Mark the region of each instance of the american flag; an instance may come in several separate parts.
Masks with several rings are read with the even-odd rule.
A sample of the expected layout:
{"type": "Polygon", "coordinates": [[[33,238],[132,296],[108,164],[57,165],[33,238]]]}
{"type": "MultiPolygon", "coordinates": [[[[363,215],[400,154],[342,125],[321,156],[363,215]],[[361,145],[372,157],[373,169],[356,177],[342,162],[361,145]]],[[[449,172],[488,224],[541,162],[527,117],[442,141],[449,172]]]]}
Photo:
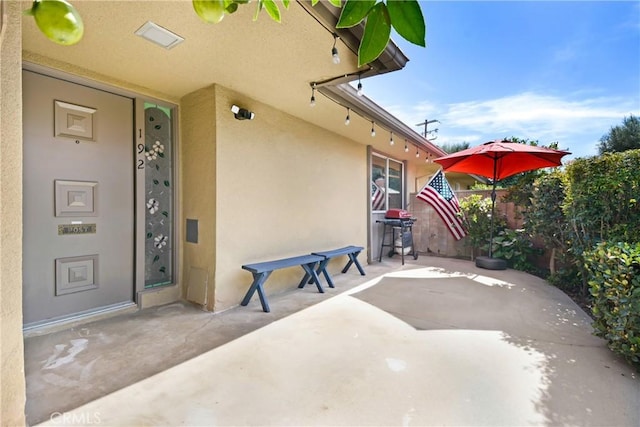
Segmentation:
{"type": "Polygon", "coordinates": [[[372,183],[372,187],[373,192],[372,197],[372,210],[383,210],[385,205],[385,194],[383,190],[374,183],[372,183]]]}
{"type": "Polygon", "coordinates": [[[443,172],[440,170],[434,174],[422,190],[418,193],[416,197],[430,204],[436,211],[448,227],[455,239],[459,240],[466,235],[466,230],[464,229],[462,217],[458,215],[460,209],[458,200],[445,177],[443,172]]]}

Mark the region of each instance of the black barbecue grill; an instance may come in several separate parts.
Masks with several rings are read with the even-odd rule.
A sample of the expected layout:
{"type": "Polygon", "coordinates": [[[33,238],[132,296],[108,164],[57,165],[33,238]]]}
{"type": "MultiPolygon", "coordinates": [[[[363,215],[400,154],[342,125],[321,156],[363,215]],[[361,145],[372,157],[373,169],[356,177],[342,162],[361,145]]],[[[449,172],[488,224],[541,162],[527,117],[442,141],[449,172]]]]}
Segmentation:
{"type": "Polygon", "coordinates": [[[379,254],[379,262],[381,262],[385,246],[390,248],[387,256],[391,257],[396,253],[401,254],[402,264],[404,266],[404,259],[405,255],[412,255],[415,261],[419,257],[413,241],[412,227],[417,218],[410,217],[408,212],[394,209],[387,211],[384,218],[375,222],[383,224],[383,231],[381,241],[381,246],[379,254]],[[386,243],[387,236],[390,236],[390,241],[386,243]],[[410,248],[409,252],[405,254],[406,248],[410,248]]]}

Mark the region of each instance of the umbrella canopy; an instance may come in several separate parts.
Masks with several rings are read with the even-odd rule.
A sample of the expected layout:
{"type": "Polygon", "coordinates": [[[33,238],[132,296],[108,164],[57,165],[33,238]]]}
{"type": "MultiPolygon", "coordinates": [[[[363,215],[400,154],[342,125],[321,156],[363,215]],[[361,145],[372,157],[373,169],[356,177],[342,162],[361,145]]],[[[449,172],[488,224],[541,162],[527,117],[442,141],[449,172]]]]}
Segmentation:
{"type": "Polygon", "coordinates": [[[561,157],[571,153],[565,151],[500,140],[496,140],[474,147],[438,158],[433,161],[442,165],[444,171],[465,173],[483,176],[491,179],[495,182],[519,173],[547,167],[561,166],[561,157]]]}

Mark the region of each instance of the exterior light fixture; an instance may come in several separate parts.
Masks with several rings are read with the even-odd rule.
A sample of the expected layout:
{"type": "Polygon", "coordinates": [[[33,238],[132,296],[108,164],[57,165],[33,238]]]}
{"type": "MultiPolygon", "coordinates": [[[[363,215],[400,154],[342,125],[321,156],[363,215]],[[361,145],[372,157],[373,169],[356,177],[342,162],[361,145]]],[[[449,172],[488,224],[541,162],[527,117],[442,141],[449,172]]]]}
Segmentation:
{"type": "Polygon", "coordinates": [[[242,108],[234,104],[235,105],[232,105],[231,110],[234,114],[234,117],[238,120],[253,120],[255,116],[256,115],[252,112],[244,108],[242,108]]]}

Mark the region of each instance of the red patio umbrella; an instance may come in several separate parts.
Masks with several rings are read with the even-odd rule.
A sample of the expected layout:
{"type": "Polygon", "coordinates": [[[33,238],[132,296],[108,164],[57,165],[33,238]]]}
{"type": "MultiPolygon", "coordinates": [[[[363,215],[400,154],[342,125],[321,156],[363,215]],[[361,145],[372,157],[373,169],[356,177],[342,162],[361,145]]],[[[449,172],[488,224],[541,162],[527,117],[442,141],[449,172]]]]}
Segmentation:
{"type": "MultiPolygon", "coordinates": [[[[492,202],[491,231],[489,251],[489,258],[492,259],[493,223],[496,194],[495,190],[497,182],[512,175],[524,172],[543,168],[560,166],[562,157],[571,153],[566,151],[534,146],[502,140],[494,140],[487,143],[438,158],[433,161],[442,166],[444,171],[458,172],[478,175],[486,177],[492,180],[493,188],[491,196],[492,202]]],[[[477,260],[476,265],[486,268],[506,269],[506,262],[488,262],[483,259],[477,260]]]]}

